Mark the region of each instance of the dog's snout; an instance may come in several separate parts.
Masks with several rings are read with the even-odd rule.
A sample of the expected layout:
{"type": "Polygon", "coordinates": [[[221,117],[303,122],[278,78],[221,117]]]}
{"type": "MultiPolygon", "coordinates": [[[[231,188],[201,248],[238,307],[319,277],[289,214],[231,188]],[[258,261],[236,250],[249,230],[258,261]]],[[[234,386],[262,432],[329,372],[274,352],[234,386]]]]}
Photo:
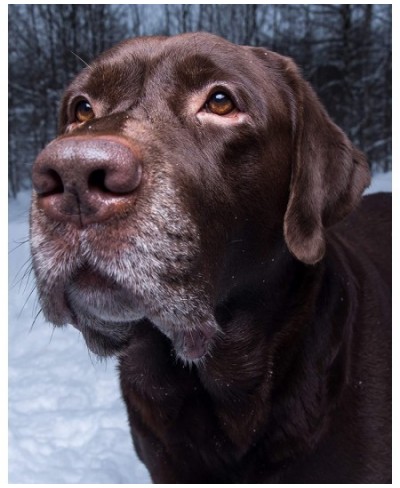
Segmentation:
{"type": "Polygon", "coordinates": [[[129,207],[136,197],[137,189],[141,182],[142,170],[141,160],[138,151],[123,139],[118,137],[78,137],[59,139],[48,145],[39,155],[34,164],[32,177],[34,190],[38,193],[39,204],[47,215],[56,220],[73,222],[79,225],[84,225],[101,221],[108,219],[123,211],[124,207],[129,207]]]}

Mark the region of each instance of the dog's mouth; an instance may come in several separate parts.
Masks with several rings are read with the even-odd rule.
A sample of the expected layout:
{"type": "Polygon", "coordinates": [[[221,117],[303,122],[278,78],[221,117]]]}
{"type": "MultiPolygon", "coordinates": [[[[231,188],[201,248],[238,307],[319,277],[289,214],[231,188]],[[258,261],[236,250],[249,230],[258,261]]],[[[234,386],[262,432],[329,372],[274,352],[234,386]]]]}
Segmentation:
{"type": "Polygon", "coordinates": [[[116,323],[131,323],[139,320],[144,317],[144,313],[141,308],[140,301],[131,290],[109,277],[87,266],[83,266],[75,272],[73,276],[67,283],[65,288],[66,300],[75,317],[83,315],[93,317],[94,325],[96,321],[116,323]]]}
{"type": "Polygon", "coordinates": [[[147,309],[144,298],[132,286],[126,286],[87,265],[83,265],[75,272],[65,285],[65,302],[72,318],[70,323],[81,331],[90,350],[101,356],[110,355],[120,352],[128,342],[134,327],[139,321],[148,320],[170,339],[176,355],[186,363],[196,362],[204,358],[209,353],[214,336],[217,331],[217,326],[213,319],[204,317],[196,326],[180,323],[177,317],[177,323],[173,323],[163,317],[158,317],[156,312],[147,309]]]}

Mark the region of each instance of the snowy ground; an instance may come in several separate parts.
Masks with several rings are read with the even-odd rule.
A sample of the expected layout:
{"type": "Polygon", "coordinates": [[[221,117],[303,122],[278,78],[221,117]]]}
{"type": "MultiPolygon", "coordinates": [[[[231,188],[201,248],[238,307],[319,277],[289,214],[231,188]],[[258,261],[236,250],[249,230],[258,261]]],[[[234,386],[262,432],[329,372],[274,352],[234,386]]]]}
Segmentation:
{"type": "MultiPolygon", "coordinates": [[[[125,410],[120,395],[114,361],[99,362],[97,358],[89,353],[79,333],[72,327],[53,330],[40,316],[35,320],[38,308],[32,280],[29,272],[28,223],[29,193],[21,193],[16,201],[11,201],[9,208],[9,442],[9,483],[151,483],[146,469],[136,456],[132,447],[125,410]]],[[[368,192],[391,191],[391,173],[376,175],[368,192]]]]}

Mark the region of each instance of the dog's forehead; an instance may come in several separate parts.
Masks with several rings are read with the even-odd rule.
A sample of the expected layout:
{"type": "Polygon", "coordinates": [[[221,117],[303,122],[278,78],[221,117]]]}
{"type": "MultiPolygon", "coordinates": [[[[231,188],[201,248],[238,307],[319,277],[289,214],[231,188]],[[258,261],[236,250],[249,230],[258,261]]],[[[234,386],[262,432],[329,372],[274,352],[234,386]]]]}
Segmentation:
{"type": "Polygon", "coordinates": [[[100,79],[106,79],[112,76],[114,83],[137,84],[142,86],[151,78],[157,78],[161,85],[166,85],[170,79],[185,83],[203,83],[208,80],[220,79],[248,72],[246,60],[253,56],[242,46],[235,45],[216,36],[201,33],[168,37],[149,37],[132,39],[121,43],[99,56],[92,65],[89,78],[100,79]]]}
{"type": "Polygon", "coordinates": [[[151,37],[143,37],[135,38],[123,41],[101,55],[98,59],[99,61],[124,62],[127,58],[132,57],[150,63],[157,63],[168,58],[176,61],[185,57],[188,53],[200,55],[216,61],[222,61],[227,58],[236,59],[244,48],[214,35],[203,33],[195,33],[193,34],[185,34],[168,37],[155,36],[151,37]]]}

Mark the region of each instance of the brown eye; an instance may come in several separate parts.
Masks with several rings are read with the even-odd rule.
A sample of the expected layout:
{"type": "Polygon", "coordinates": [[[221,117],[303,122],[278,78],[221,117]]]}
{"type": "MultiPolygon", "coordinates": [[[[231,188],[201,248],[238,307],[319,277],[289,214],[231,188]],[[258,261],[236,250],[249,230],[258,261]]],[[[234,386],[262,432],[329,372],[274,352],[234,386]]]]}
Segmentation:
{"type": "Polygon", "coordinates": [[[78,102],[75,108],[75,117],[78,122],[85,122],[90,120],[94,118],[94,112],[89,102],[85,100],[80,100],[82,101],[78,102]]]}
{"type": "Polygon", "coordinates": [[[211,95],[206,104],[206,108],[212,113],[222,116],[226,115],[232,112],[236,108],[234,103],[230,97],[226,93],[222,92],[216,92],[211,95]]]}

